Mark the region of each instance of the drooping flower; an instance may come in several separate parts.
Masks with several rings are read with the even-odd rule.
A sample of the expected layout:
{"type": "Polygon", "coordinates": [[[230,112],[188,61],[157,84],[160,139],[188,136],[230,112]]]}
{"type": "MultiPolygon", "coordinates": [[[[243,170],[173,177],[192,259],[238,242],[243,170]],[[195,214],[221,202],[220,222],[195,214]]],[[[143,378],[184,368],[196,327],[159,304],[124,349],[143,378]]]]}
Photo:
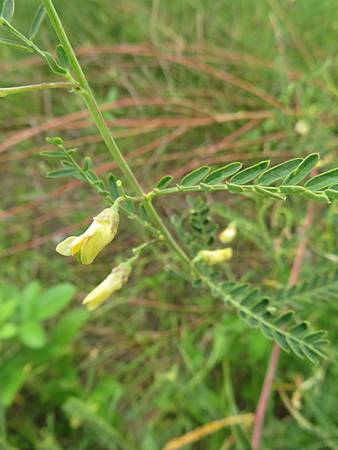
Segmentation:
{"type": "Polygon", "coordinates": [[[219,235],[219,241],[225,244],[232,242],[235,237],[237,233],[237,229],[234,223],[232,221],[219,235]]]}
{"type": "Polygon", "coordinates": [[[127,261],[120,264],[112,270],[112,272],[96,287],[87,295],[83,301],[83,304],[91,311],[95,309],[111,296],[111,294],[121,289],[128,280],[132,267],[131,261],[127,261]]]}
{"type": "Polygon", "coordinates": [[[232,248],[229,247],[229,248],[213,250],[202,250],[199,252],[194,260],[197,262],[204,262],[205,264],[212,265],[220,264],[221,263],[229,260],[232,258],[233,252],[232,248]]]}
{"type": "Polygon", "coordinates": [[[110,208],[105,209],[93,219],[92,223],[84,233],[79,236],[70,236],[56,246],[56,251],[62,255],[67,256],[72,256],[79,253],[81,264],[91,264],[101,250],[113,240],[117,232],[119,222],[118,203],[116,203],[110,208]]]}

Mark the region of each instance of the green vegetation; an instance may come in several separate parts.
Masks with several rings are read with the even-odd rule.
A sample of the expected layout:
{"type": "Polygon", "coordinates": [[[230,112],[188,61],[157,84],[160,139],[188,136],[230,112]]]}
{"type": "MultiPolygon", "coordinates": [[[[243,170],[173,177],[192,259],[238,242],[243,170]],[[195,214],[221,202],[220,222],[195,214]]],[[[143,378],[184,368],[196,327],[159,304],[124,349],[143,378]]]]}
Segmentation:
{"type": "Polygon", "coordinates": [[[117,2],[113,5],[103,0],[55,2],[61,23],[50,0],[28,2],[3,0],[0,20],[1,100],[0,151],[2,202],[0,213],[0,284],[0,447],[6,449],[201,449],[246,449],[253,448],[270,449],[338,449],[335,302],[337,298],[337,198],[336,117],[337,9],[334,0],[258,1],[117,2]],[[271,352],[272,339],[277,362],[279,345],[283,350],[273,384],[263,383],[270,396],[265,423],[258,424],[261,388],[271,352]],[[103,291],[114,295],[94,312],[88,313],[79,301],[105,278],[104,285],[90,295],[101,304],[103,291]],[[56,245],[72,234],[80,238],[68,238],[60,254],[79,254],[79,258],[62,258],[53,251],[56,245]],[[112,204],[119,212],[120,220],[98,213],[112,204]],[[94,234],[82,233],[93,219],[94,234]],[[110,243],[91,265],[87,265],[106,244],[110,243]],[[107,235],[106,224],[119,230],[107,235]]]}

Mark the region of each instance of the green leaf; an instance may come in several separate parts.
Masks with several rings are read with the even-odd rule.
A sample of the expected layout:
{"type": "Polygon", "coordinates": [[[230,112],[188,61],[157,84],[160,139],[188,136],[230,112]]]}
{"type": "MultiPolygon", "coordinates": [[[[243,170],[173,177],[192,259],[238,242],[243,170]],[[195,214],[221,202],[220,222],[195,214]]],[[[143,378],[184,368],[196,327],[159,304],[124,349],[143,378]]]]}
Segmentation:
{"type": "Polygon", "coordinates": [[[11,405],[14,400],[16,395],[22,387],[29,376],[29,372],[24,366],[20,360],[20,358],[13,358],[7,366],[0,367],[0,374],[1,396],[1,402],[3,406],[7,407],[11,406],[11,405]]]}
{"type": "Polygon", "coordinates": [[[29,33],[29,38],[33,41],[38,32],[46,14],[45,6],[42,3],[38,8],[35,16],[32,23],[29,33]]]}
{"type": "Polygon", "coordinates": [[[46,343],[46,337],[44,329],[42,325],[39,322],[32,321],[22,324],[19,330],[19,336],[23,344],[30,348],[39,348],[43,347],[46,343]]]}
{"type": "Polygon", "coordinates": [[[28,47],[15,41],[5,38],[0,37],[0,44],[6,45],[14,48],[31,52],[31,49],[28,47]]]}
{"type": "Polygon", "coordinates": [[[293,172],[291,172],[290,176],[289,174],[283,182],[283,185],[296,185],[301,181],[309,174],[310,174],[313,168],[315,167],[319,160],[319,155],[318,153],[314,153],[309,155],[305,158],[303,160],[293,172]]]}
{"type": "Polygon", "coordinates": [[[46,290],[37,298],[36,306],[35,318],[38,320],[43,320],[51,318],[57,315],[73,298],[76,290],[75,287],[67,283],[63,283],[50,288],[46,290]]]}
{"type": "Polygon", "coordinates": [[[173,177],[169,175],[164,175],[159,181],[156,186],[157,189],[164,189],[169,186],[169,185],[173,179],[173,177]]]}
{"type": "Polygon", "coordinates": [[[62,346],[62,347],[70,343],[75,337],[81,328],[88,319],[89,315],[88,311],[81,309],[76,309],[63,316],[56,325],[53,330],[50,341],[51,345],[62,346]]]}
{"type": "Polygon", "coordinates": [[[14,14],[15,8],[15,1],[13,0],[3,0],[1,13],[1,17],[5,19],[6,21],[11,22],[12,19],[14,14]]]}
{"type": "Polygon", "coordinates": [[[108,179],[108,186],[110,194],[112,198],[112,200],[115,200],[120,196],[119,191],[117,184],[117,180],[115,176],[113,174],[109,174],[108,179]]]}
{"type": "Polygon", "coordinates": [[[61,74],[63,75],[67,73],[67,70],[62,67],[56,62],[54,58],[50,53],[46,52],[44,52],[44,56],[47,63],[52,72],[56,73],[57,74],[61,74]]]}
{"type": "Polygon", "coordinates": [[[305,340],[310,343],[315,343],[319,341],[324,337],[326,337],[327,333],[325,330],[318,330],[320,331],[316,331],[309,334],[305,337],[305,340]]]}
{"type": "Polygon", "coordinates": [[[69,167],[70,168],[66,168],[53,171],[49,172],[46,176],[49,178],[58,178],[71,176],[75,176],[77,175],[77,171],[73,168],[69,167]]]}
{"type": "Polygon", "coordinates": [[[18,330],[17,326],[11,323],[5,323],[0,329],[0,340],[10,339],[16,335],[18,330]]]}
{"type": "Polygon", "coordinates": [[[90,182],[95,183],[100,180],[94,171],[90,170],[88,171],[87,172],[87,177],[92,181],[90,182]]]}
{"type": "Polygon", "coordinates": [[[300,158],[296,158],[285,162],[273,167],[261,174],[257,182],[262,185],[267,186],[284,177],[291,173],[299,164],[303,160],[300,158]]]}
{"type": "Polygon", "coordinates": [[[259,328],[262,333],[269,338],[273,339],[286,351],[291,350],[301,358],[306,357],[312,361],[319,357],[326,357],[322,347],[326,345],[325,341],[321,345],[321,337],[313,343],[305,339],[308,332],[308,326],[307,322],[295,323],[293,320],[293,313],[289,311],[281,315],[276,320],[274,309],[268,308],[269,304],[269,299],[265,298],[263,294],[249,286],[241,284],[233,286],[226,284],[218,284],[209,277],[206,282],[214,295],[219,297],[236,309],[240,317],[249,324],[252,328],[259,328]],[[253,304],[250,297],[252,297],[256,300],[253,304]],[[243,300],[243,294],[247,298],[243,300]],[[250,291],[255,293],[253,296],[250,291]],[[308,351],[304,351],[305,347],[308,351]]]}
{"type": "Polygon", "coordinates": [[[93,163],[91,158],[87,156],[84,160],[83,165],[83,169],[86,171],[90,170],[93,166],[93,163]]]}
{"type": "Polygon", "coordinates": [[[268,168],[270,161],[266,160],[258,163],[245,169],[233,176],[230,180],[232,184],[237,184],[239,185],[246,184],[258,177],[260,174],[268,168]]]}
{"type": "Polygon", "coordinates": [[[308,181],[305,185],[306,188],[316,191],[317,190],[322,190],[326,188],[330,187],[334,185],[338,182],[338,168],[334,168],[334,169],[328,171],[314,177],[308,181]]]}
{"type": "Polygon", "coordinates": [[[308,281],[304,283],[300,283],[294,286],[283,289],[276,292],[275,297],[278,302],[282,301],[290,305],[298,306],[306,303],[310,303],[318,305],[318,301],[335,302],[338,298],[338,270],[328,271],[329,272],[315,273],[312,277],[308,277],[308,281]]]}
{"type": "Polygon", "coordinates": [[[278,317],[277,317],[274,322],[275,326],[280,327],[284,326],[288,324],[293,321],[294,317],[294,312],[292,311],[287,311],[278,317]]]}
{"type": "Polygon", "coordinates": [[[48,137],[47,136],[46,141],[51,144],[59,147],[64,148],[64,140],[60,137],[48,137]]]}
{"type": "Polygon", "coordinates": [[[287,342],[285,337],[282,333],[278,332],[277,332],[275,333],[274,334],[274,339],[281,348],[288,353],[290,352],[290,349],[287,342]]]}
{"type": "Polygon", "coordinates": [[[309,360],[315,365],[319,364],[319,360],[318,355],[306,346],[301,344],[300,347],[302,351],[309,360]]]}
{"type": "Polygon", "coordinates": [[[66,53],[62,45],[58,45],[56,49],[57,59],[58,64],[64,69],[65,69],[68,71],[70,64],[66,53]]]}
{"type": "Polygon", "coordinates": [[[62,151],[41,151],[40,154],[41,156],[53,158],[60,158],[65,157],[65,153],[62,151]]]}
{"type": "Polygon", "coordinates": [[[204,183],[212,185],[219,184],[225,179],[231,176],[240,170],[242,166],[242,163],[238,162],[234,162],[220,168],[214,170],[208,175],[204,181],[204,183]]]}
{"type": "Polygon", "coordinates": [[[254,314],[261,314],[266,311],[266,309],[269,305],[269,299],[266,298],[261,300],[252,307],[251,310],[254,314]]]}
{"type": "Polygon", "coordinates": [[[21,322],[24,323],[28,321],[34,320],[36,311],[36,301],[42,289],[40,283],[36,280],[30,282],[26,285],[21,293],[20,297],[19,308],[19,314],[21,322]]]}
{"type": "Polygon", "coordinates": [[[186,186],[192,186],[196,185],[202,181],[206,176],[209,173],[210,169],[208,166],[203,166],[199,168],[198,168],[187,174],[183,177],[179,184],[179,185],[186,186]]]}
{"type": "MultiPolygon", "coordinates": [[[[14,315],[18,305],[18,299],[16,298],[9,298],[3,300],[5,301],[1,301],[0,316],[0,322],[5,322],[9,320],[14,315]]],[[[0,324],[0,329],[3,325],[4,324],[0,324]]]]}
{"type": "Polygon", "coordinates": [[[307,322],[304,321],[304,322],[299,323],[290,328],[289,327],[289,332],[295,336],[299,337],[304,335],[308,330],[309,327],[307,322]]]}

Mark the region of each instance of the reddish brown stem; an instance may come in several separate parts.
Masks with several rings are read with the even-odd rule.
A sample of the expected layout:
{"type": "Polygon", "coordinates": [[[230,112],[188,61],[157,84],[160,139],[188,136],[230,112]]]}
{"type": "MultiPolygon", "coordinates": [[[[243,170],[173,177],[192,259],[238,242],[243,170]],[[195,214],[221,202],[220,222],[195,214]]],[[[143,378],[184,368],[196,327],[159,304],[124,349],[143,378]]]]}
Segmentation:
{"type": "MultiPolygon", "coordinates": [[[[279,346],[275,343],[272,348],[271,354],[264,380],[255,415],[254,426],[251,445],[253,450],[259,450],[266,412],[274,378],[276,373],[281,350],[279,346]]],[[[298,281],[301,268],[305,253],[307,242],[307,232],[313,222],[314,210],[314,204],[309,202],[304,222],[299,231],[299,242],[291,271],[288,282],[289,286],[295,285],[298,281]]]]}

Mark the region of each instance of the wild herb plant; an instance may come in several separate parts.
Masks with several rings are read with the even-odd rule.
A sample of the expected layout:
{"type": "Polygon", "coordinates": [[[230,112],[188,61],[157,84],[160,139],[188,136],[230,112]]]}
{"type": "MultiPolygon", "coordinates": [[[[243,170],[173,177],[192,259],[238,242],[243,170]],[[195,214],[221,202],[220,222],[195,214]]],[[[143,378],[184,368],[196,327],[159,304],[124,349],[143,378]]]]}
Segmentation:
{"type": "MultiPolygon", "coordinates": [[[[14,0],[4,0],[0,21],[1,29],[12,38],[1,39],[1,43],[39,55],[46,63],[51,71],[62,78],[61,82],[35,84],[0,89],[0,96],[4,97],[18,93],[31,92],[47,89],[67,89],[84,102],[109,152],[121,171],[122,178],[112,173],[104,180],[95,173],[95,163],[88,157],[82,161],[75,149],[67,149],[61,137],[50,138],[49,142],[55,146],[55,150],[43,152],[43,156],[60,161],[61,167],[48,173],[49,178],[73,177],[87,183],[102,196],[105,208],[95,217],[85,232],[78,236],[71,236],[57,246],[58,252],[66,256],[77,256],[81,264],[92,264],[102,249],[113,241],[118,230],[119,215],[123,214],[130,220],[138,224],[143,242],[126,256],[124,261],[112,269],[107,267],[108,276],[86,296],[84,303],[93,310],[114,293],[126,285],[141,252],[150,250],[154,256],[165,245],[175,263],[195,288],[207,290],[211,295],[229,305],[249,327],[257,328],[268,338],[273,340],[283,349],[316,363],[325,355],[327,343],[326,332],[322,330],[312,330],[307,321],[298,318],[293,309],[293,297],[299,298],[304,295],[304,287],[284,288],[271,299],[267,297],[264,289],[237,281],[220,267],[230,267],[232,252],[230,247],[232,231],[228,229],[220,234],[210,217],[209,206],[204,198],[193,196],[221,192],[225,195],[235,195],[240,198],[269,199],[274,202],[283,202],[294,196],[300,197],[304,202],[316,201],[328,204],[338,199],[338,169],[334,168],[319,174],[313,173],[319,163],[319,155],[314,153],[302,158],[295,158],[272,167],[267,159],[243,169],[242,163],[237,161],[218,167],[202,166],[186,174],[175,184],[171,175],[164,175],[150,191],[145,191],[121,152],[108,127],[63,26],[62,22],[51,0],[43,0],[36,14],[27,37],[13,25],[14,0]],[[165,197],[185,194],[192,195],[188,201],[189,208],[178,216],[162,217],[156,205],[165,197]],[[46,14],[59,40],[59,44],[53,53],[41,49],[34,41],[46,14]],[[288,306],[278,301],[286,297],[288,306]]],[[[326,281],[331,275],[326,276],[310,283],[310,289],[324,290],[327,296],[326,281]]]]}

